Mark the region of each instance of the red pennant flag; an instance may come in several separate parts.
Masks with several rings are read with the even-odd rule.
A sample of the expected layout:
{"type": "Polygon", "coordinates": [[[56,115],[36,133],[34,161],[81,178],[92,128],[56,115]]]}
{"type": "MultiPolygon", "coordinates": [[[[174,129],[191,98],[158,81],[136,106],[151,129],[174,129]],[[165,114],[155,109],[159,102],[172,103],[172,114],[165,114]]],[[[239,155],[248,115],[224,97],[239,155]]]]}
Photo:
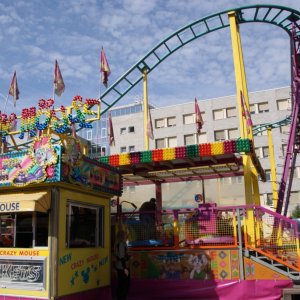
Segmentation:
{"type": "Polygon", "coordinates": [[[109,131],[109,145],[112,146],[112,145],[114,146],[115,145],[115,141],[113,127],[111,114],[109,114],[109,125],[108,123],[109,131]]]}
{"type": "Polygon", "coordinates": [[[55,62],[54,79],[54,83],[55,93],[57,96],[61,96],[65,89],[65,86],[61,73],[57,60],[55,62]]]}
{"type": "Polygon", "coordinates": [[[13,98],[14,100],[14,107],[16,107],[16,102],[19,98],[19,91],[17,81],[16,71],[15,71],[13,76],[11,84],[9,90],[9,96],[10,94],[13,98]]]}
{"type": "Polygon", "coordinates": [[[248,128],[248,134],[250,131],[250,127],[251,129],[253,125],[250,113],[246,105],[243,95],[242,91],[240,91],[241,104],[242,110],[242,114],[244,118],[245,116],[246,120],[246,125],[248,128]]]}
{"type": "Polygon", "coordinates": [[[201,113],[199,107],[196,97],[195,100],[195,117],[196,129],[198,134],[200,133],[203,125],[203,121],[201,113]]]}
{"type": "Polygon", "coordinates": [[[148,113],[147,128],[147,134],[148,138],[152,139],[152,140],[154,139],[153,130],[152,120],[149,106],[148,105],[148,110],[147,115],[148,113]]]}
{"type": "Polygon", "coordinates": [[[101,77],[102,83],[103,83],[106,88],[108,84],[108,78],[111,72],[109,66],[103,47],[102,47],[101,51],[100,60],[100,65],[101,77]]]}

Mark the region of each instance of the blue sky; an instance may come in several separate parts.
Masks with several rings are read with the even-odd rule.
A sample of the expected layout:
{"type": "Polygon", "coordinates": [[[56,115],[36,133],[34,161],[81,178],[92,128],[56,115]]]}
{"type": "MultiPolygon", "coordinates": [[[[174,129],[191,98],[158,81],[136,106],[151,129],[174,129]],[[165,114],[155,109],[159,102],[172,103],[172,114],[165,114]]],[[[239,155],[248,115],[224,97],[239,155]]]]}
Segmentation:
{"type": "MultiPolygon", "coordinates": [[[[4,99],[7,95],[14,69],[17,73],[20,95],[17,105],[18,114],[23,107],[36,106],[39,98],[52,98],[54,62],[57,58],[66,87],[63,97],[56,97],[56,106],[71,104],[73,96],[78,94],[86,98],[97,98],[99,89],[99,52],[103,45],[111,68],[110,85],[116,80],[158,43],[180,28],[203,17],[226,9],[253,4],[277,4],[300,10],[300,0],[266,1],[184,0],[72,0],[1,0],[0,5],[0,41],[1,45],[0,66],[0,109],[4,108],[4,99]]],[[[156,106],[163,106],[192,101],[196,96],[199,100],[235,94],[235,83],[229,30],[221,30],[198,39],[182,48],[167,59],[149,75],[149,101],[156,106]]],[[[249,91],[254,91],[290,85],[290,56],[289,41],[286,33],[277,27],[264,24],[243,24],[241,29],[249,91]]],[[[117,104],[121,105],[142,98],[142,85],[135,88],[117,104]]],[[[6,112],[13,112],[13,106],[10,101],[6,112]]]]}

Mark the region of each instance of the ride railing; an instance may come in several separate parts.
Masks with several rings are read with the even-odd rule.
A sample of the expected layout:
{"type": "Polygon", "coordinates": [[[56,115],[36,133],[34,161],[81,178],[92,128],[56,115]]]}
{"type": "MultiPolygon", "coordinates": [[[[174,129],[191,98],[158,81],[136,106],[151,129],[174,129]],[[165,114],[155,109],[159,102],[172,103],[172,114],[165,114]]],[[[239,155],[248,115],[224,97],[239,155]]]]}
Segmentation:
{"type": "Polygon", "coordinates": [[[218,207],[207,204],[198,208],[171,210],[164,210],[153,212],[140,212],[112,214],[112,224],[116,229],[121,228],[127,232],[128,236],[128,245],[131,250],[154,249],[158,249],[223,248],[236,248],[238,247],[258,252],[291,268],[300,271],[299,232],[295,221],[259,206],[218,207]]]}
{"type": "Polygon", "coordinates": [[[256,251],[271,259],[275,260],[295,270],[300,271],[300,258],[298,225],[296,221],[259,206],[252,206],[250,207],[245,207],[241,208],[244,216],[243,231],[245,248],[256,251]]]}
{"type": "Polygon", "coordinates": [[[209,206],[203,206],[203,207],[191,210],[179,210],[178,215],[179,243],[181,247],[200,248],[228,247],[231,248],[237,246],[237,240],[236,223],[235,210],[232,208],[220,208],[209,206]]]}
{"type": "Polygon", "coordinates": [[[237,246],[237,239],[235,209],[231,208],[222,208],[212,207],[208,204],[200,208],[192,209],[165,210],[153,212],[128,212],[112,215],[112,225],[127,231],[128,239],[128,246],[134,249],[140,249],[146,247],[153,247],[182,248],[186,247],[191,248],[233,247],[237,246]]]}
{"type": "Polygon", "coordinates": [[[139,213],[139,212],[116,214],[112,214],[112,224],[117,230],[120,229],[127,231],[127,243],[130,248],[137,249],[153,247],[168,248],[175,248],[175,230],[176,226],[175,215],[176,211],[170,210],[163,210],[158,212],[147,212],[139,213]]]}

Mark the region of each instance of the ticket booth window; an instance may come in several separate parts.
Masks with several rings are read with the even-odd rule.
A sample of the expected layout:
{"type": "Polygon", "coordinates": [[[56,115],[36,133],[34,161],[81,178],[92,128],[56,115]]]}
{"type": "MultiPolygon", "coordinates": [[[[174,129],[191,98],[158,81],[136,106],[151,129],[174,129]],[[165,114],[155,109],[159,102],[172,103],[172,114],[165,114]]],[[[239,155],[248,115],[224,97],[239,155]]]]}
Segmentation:
{"type": "Polygon", "coordinates": [[[16,247],[21,248],[28,248],[32,247],[33,234],[32,213],[22,213],[17,216],[16,221],[16,247]]]}
{"type": "Polygon", "coordinates": [[[99,247],[103,247],[103,239],[104,225],[103,227],[104,220],[103,207],[95,206],[84,205],[80,205],[72,203],[67,204],[66,228],[67,246],[70,248],[76,248],[99,247]]]}
{"type": "Polygon", "coordinates": [[[0,216],[1,222],[1,229],[0,246],[3,247],[12,247],[14,243],[14,220],[11,215],[2,215],[0,216]]]}
{"type": "Polygon", "coordinates": [[[21,213],[7,214],[0,214],[1,228],[0,247],[31,248],[36,247],[48,247],[48,224],[49,218],[47,213],[33,212],[19,212],[21,213]]]}

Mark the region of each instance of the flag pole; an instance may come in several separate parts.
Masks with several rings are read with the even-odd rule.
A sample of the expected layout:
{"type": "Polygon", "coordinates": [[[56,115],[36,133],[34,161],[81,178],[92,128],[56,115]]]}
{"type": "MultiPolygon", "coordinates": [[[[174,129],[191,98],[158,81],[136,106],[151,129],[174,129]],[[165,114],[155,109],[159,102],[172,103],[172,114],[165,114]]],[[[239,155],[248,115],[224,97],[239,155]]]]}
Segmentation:
{"type": "Polygon", "coordinates": [[[101,79],[102,75],[102,73],[100,70],[99,83],[99,101],[101,101],[101,84],[102,82],[101,81],[102,77],[101,79]]]}
{"type": "Polygon", "coordinates": [[[149,138],[147,133],[148,117],[148,95],[147,76],[147,70],[145,67],[143,70],[143,78],[144,96],[143,102],[144,110],[144,144],[145,150],[149,150],[149,138]]]}
{"type": "MultiPolygon", "coordinates": [[[[99,83],[99,92],[98,90],[99,94],[100,108],[100,115],[101,113],[101,105],[102,107],[101,102],[101,78],[102,74],[101,69],[101,49],[100,51],[100,66],[99,83]]],[[[96,127],[96,134],[97,142],[98,144],[99,136],[98,138],[99,130],[99,124],[97,121],[96,124],[97,122],[96,127]]],[[[102,156],[102,148],[100,144],[100,156],[102,156]]],[[[103,46],[100,48],[103,49],[103,46]]]]}
{"type": "Polygon", "coordinates": [[[53,99],[55,102],[55,86],[56,82],[55,84],[56,74],[56,61],[58,60],[55,60],[54,66],[55,64],[54,73],[53,88],[53,99]]]}
{"type": "Polygon", "coordinates": [[[55,83],[53,83],[53,99],[55,102],[55,83]]]}
{"type": "Polygon", "coordinates": [[[101,58],[102,54],[103,46],[101,46],[100,55],[100,69],[99,84],[99,99],[101,102],[101,87],[102,79],[101,81],[102,77],[102,60],[101,58]]]}

